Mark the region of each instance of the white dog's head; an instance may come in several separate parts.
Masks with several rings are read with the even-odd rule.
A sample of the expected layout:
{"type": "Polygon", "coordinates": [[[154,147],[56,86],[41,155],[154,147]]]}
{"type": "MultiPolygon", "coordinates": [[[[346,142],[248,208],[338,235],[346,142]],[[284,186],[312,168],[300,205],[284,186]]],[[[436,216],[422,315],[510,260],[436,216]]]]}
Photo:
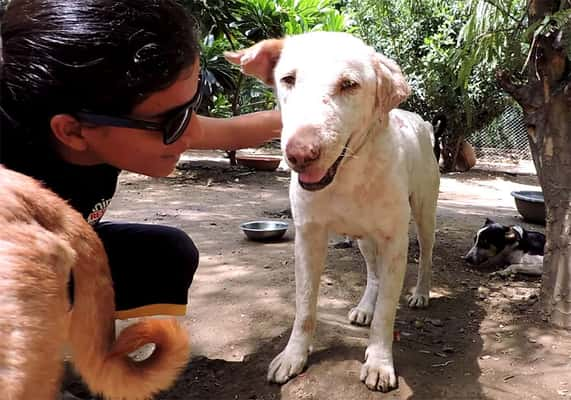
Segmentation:
{"type": "Polygon", "coordinates": [[[241,66],[243,72],[256,77],[265,83],[275,87],[282,114],[282,149],[291,168],[297,172],[300,185],[307,190],[320,190],[333,181],[338,166],[346,152],[349,153],[375,120],[386,121],[388,112],[409,96],[410,89],[399,67],[391,60],[376,52],[357,38],[348,34],[332,32],[314,32],[284,38],[263,41],[247,49],[225,55],[230,62],[241,66]]]}

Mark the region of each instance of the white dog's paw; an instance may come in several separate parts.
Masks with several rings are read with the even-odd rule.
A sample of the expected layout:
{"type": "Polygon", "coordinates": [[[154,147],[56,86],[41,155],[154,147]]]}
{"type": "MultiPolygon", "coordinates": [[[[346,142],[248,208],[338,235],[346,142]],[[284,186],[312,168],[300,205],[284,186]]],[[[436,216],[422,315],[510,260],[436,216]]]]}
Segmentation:
{"type": "Polygon", "coordinates": [[[361,308],[357,306],[351,309],[348,314],[348,318],[350,323],[363,326],[367,326],[371,323],[373,316],[373,310],[361,308]]]}
{"type": "Polygon", "coordinates": [[[391,361],[390,362],[375,360],[371,357],[368,357],[361,369],[360,380],[366,384],[368,389],[378,391],[387,392],[398,387],[398,381],[391,361]]]}
{"type": "Polygon", "coordinates": [[[267,379],[270,382],[279,383],[283,383],[302,372],[307,363],[308,353],[306,352],[299,353],[285,349],[284,351],[277,355],[269,365],[267,379]]]}
{"type": "Polygon", "coordinates": [[[411,308],[424,308],[428,307],[429,303],[429,294],[427,293],[422,293],[418,291],[416,291],[408,297],[408,306],[411,308]]]}

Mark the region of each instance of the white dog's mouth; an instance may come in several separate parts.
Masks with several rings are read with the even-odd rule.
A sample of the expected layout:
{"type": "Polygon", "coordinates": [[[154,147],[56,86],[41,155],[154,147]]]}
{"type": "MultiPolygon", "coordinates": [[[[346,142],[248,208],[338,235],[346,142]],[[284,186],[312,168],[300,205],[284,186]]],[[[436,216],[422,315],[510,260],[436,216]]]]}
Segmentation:
{"type": "Polygon", "coordinates": [[[328,169],[324,175],[319,181],[315,182],[305,182],[301,179],[303,174],[298,174],[298,182],[303,189],[310,191],[317,191],[322,189],[328,186],[334,179],[336,175],[338,167],[344,157],[346,149],[346,145],[342,152],[332,165],[328,169]]]}

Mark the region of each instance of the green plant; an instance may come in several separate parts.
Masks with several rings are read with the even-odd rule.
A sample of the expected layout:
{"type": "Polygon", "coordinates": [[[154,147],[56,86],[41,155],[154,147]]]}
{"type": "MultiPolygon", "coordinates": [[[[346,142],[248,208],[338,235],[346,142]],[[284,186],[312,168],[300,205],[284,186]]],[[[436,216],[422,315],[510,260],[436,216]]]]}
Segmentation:
{"type": "MultiPolygon", "coordinates": [[[[397,61],[409,79],[413,93],[403,107],[419,113],[428,120],[441,113],[447,117],[449,128],[443,144],[449,148],[443,152],[446,169],[453,169],[458,147],[463,138],[482,127],[498,115],[510,100],[500,92],[495,80],[495,71],[499,63],[518,62],[512,54],[518,54],[518,48],[513,49],[513,44],[508,38],[519,20],[513,18],[519,11],[518,1],[498,0],[493,2],[507,4],[507,11],[495,20],[482,22],[472,18],[476,0],[470,1],[419,0],[414,2],[410,0],[356,0],[347,2],[359,29],[359,34],[369,43],[379,50],[397,61]],[[481,48],[499,41],[490,36],[474,34],[484,28],[504,31],[503,47],[493,50],[481,48]],[[502,55],[500,60],[493,54],[502,55]]],[[[487,4],[494,1],[480,0],[487,4]]],[[[488,6],[478,10],[490,10],[488,6]]]]}
{"type": "Polygon", "coordinates": [[[224,59],[222,55],[224,51],[232,51],[249,46],[261,40],[299,33],[311,30],[342,30],[347,28],[348,23],[336,7],[339,3],[334,0],[236,0],[223,2],[215,0],[203,0],[199,2],[185,1],[186,5],[190,11],[200,22],[201,32],[203,36],[201,60],[205,82],[205,102],[200,112],[210,115],[219,116],[228,116],[276,107],[271,90],[253,79],[245,77],[235,68],[231,67],[224,59]]]}

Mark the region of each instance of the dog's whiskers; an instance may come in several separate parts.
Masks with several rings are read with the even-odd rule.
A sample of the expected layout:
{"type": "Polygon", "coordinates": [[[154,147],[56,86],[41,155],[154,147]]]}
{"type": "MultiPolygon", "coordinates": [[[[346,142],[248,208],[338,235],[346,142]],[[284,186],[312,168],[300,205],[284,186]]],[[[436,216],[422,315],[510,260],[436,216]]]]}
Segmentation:
{"type": "Polygon", "coordinates": [[[342,150],[346,151],[345,152],[344,157],[356,159],[360,158],[359,157],[349,146],[345,145],[342,150]]]}

